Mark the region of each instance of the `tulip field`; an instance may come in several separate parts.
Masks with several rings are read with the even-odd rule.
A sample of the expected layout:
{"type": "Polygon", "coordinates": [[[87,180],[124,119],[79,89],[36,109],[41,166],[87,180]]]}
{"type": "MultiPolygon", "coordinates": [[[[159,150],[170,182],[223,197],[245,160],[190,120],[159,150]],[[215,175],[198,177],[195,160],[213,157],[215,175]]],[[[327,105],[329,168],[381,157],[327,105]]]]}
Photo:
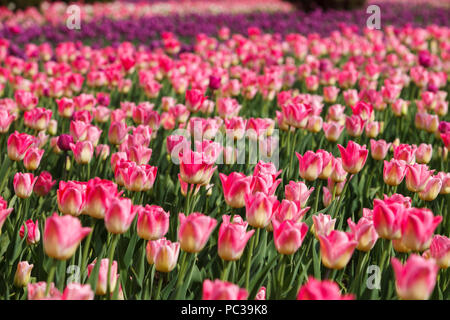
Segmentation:
{"type": "Polygon", "coordinates": [[[81,30],[65,30],[66,4],[58,3],[21,11],[0,9],[0,300],[450,300],[450,167],[448,153],[450,146],[450,34],[449,7],[436,1],[418,1],[414,6],[403,1],[381,1],[381,29],[367,28],[365,8],[354,11],[303,12],[283,0],[219,1],[211,6],[202,1],[116,1],[82,6],[81,30]]]}

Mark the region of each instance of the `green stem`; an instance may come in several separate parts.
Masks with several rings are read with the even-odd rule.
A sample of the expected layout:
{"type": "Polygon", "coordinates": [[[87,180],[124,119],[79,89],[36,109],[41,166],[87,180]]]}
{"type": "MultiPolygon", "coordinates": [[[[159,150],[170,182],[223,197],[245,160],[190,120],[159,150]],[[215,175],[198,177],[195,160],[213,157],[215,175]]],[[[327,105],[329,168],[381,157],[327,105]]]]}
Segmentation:
{"type": "Polygon", "coordinates": [[[245,287],[248,291],[249,289],[249,282],[250,274],[251,260],[253,253],[253,249],[255,241],[255,237],[253,235],[250,240],[249,253],[248,251],[246,266],[245,287]]]}
{"type": "Polygon", "coordinates": [[[162,286],[163,278],[163,273],[160,273],[159,276],[159,278],[157,290],[155,296],[155,300],[160,300],[160,294],[162,286]]]}
{"type": "Polygon", "coordinates": [[[228,276],[230,268],[232,261],[224,261],[224,267],[221,279],[223,280],[221,281],[226,281],[228,280],[228,276]]]}
{"type": "Polygon", "coordinates": [[[82,256],[81,265],[80,264],[81,270],[85,270],[86,268],[87,256],[89,251],[91,239],[92,239],[92,235],[93,235],[97,220],[94,220],[92,224],[92,229],[87,238],[84,244],[83,252],[82,256]]]}
{"type": "Polygon", "coordinates": [[[334,212],[333,217],[334,218],[336,217],[340,209],[341,204],[349,184],[349,182],[351,178],[351,175],[346,181],[342,192],[338,200],[338,202],[336,208],[334,212]]]}
{"type": "Polygon", "coordinates": [[[54,259],[52,259],[52,265],[48,275],[46,288],[45,293],[45,297],[47,297],[50,291],[50,287],[54,277],[57,266],[58,260],[54,259]]]}

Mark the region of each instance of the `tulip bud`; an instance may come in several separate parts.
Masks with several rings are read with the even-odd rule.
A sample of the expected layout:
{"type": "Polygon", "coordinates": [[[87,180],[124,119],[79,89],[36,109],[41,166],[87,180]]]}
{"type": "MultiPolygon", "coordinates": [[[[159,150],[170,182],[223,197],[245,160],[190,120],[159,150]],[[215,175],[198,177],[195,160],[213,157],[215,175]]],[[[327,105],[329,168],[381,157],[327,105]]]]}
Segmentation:
{"type": "Polygon", "coordinates": [[[30,280],[31,272],[33,268],[33,264],[30,265],[27,261],[22,261],[18,263],[14,279],[14,285],[17,287],[26,287],[28,284],[30,280]]]}

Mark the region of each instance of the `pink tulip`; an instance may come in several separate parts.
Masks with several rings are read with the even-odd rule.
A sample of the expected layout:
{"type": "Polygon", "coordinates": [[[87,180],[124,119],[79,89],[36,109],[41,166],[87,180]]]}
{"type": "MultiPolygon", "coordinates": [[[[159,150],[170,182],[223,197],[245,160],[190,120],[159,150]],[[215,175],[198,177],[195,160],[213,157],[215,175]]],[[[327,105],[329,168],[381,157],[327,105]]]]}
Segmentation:
{"type": "Polygon", "coordinates": [[[232,98],[219,98],[217,101],[217,111],[220,117],[225,118],[231,118],[237,116],[238,116],[239,112],[241,108],[241,105],[239,105],[238,101],[232,98]]]}
{"type": "Polygon", "coordinates": [[[266,300],[266,288],[263,286],[262,288],[261,286],[257,293],[255,297],[255,300],[266,300]]]}
{"type": "Polygon", "coordinates": [[[379,236],[379,237],[390,240],[399,239],[401,236],[401,228],[404,217],[407,213],[406,214],[405,207],[400,203],[387,203],[376,198],[374,201],[373,218],[374,226],[379,236]]]}
{"type": "Polygon", "coordinates": [[[112,122],[110,126],[110,127],[108,135],[108,139],[110,143],[115,145],[119,145],[124,142],[127,136],[129,128],[128,129],[126,123],[122,122],[112,122]]]}
{"type": "Polygon", "coordinates": [[[307,283],[301,287],[297,296],[297,300],[352,300],[355,298],[353,294],[341,295],[339,287],[335,282],[328,280],[322,280],[324,281],[317,280],[311,276],[310,276],[307,283]]]}
{"type": "Polygon", "coordinates": [[[430,245],[434,231],[442,220],[442,216],[434,216],[431,210],[423,208],[410,208],[402,221],[401,227],[402,235],[402,244],[409,249],[417,252],[426,250],[430,245]]]}
{"type": "Polygon", "coordinates": [[[403,180],[406,174],[406,163],[402,160],[391,159],[389,162],[385,160],[384,162],[383,175],[383,179],[385,183],[391,186],[398,186],[403,180]]]}
{"type": "Polygon", "coordinates": [[[370,251],[374,246],[378,238],[378,235],[371,219],[364,217],[362,217],[356,225],[350,218],[347,221],[347,222],[354,237],[356,241],[358,241],[357,249],[361,251],[366,252],[370,251]]]}
{"type": "Polygon", "coordinates": [[[89,141],[79,141],[75,143],[77,144],[70,144],[71,149],[73,152],[75,160],[78,164],[88,164],[91,160],[93,155],[94,149],[93,144],[89,141]]]}
{"type": "Polygon", "coordinates": [[[318,178],[321,179],[326,180],[331,176],[333,169],[333,162],[334,158],[332,154],[324,150],[320,149],[315,153],[318,154],[322,159],[322,166],[321,171],[318,178]]]}
{"type": "Polygon", "coordinates": [[[17,266],[16,272],[14,278],[14,285],[19,288],[27,286],[30,280],[31,274],[31,272],[34,266],[32,263],[31,265],[26,261],[20,261],[17,266]]]}
{"type": "Polygon", "coordinates": [[[250,189],[251,177],[248,177],[241,173],[236,172],[232,172],[229,176],[221,173],[219,175],[223,190],[225,202],[230,206],[234,208],[241,208],[245,206],[245,202],[244,195],[250,193],[250,189]]]}
{"type": "Polygon", "coordinates": [[[131,165],[125,168],[119,167],[117,170],[123,180],[126,189],[132,191],[146,191],[150,190],[153,186],[156,178],[158,168],[148,165],[137,165],[133,162],[127,162],[131,165]]]}
{"type": "Polygon", "coordinates": [[[26,152],[23,161],[25,168],[30,171],[36,170],[39,166],[41,160],[44,153],[44,150],[39,149],[34,147],[30,147],[26,152]]]}
{"type": "Polygon", "coordinates": [[[190,184],[197,184],[204,185],[208,184],[213,174],[217,167],[213,167],[214,161],[215,161],[214,157],[209,156],[204,153],[195,152],[190,150],[185,151],[180,158],[180,173],[182,180],[190,184]]]}
{"type": "Polygon", "coordinates": [[[287,124],[295,128],[305,128],[308,122],[308,118],[312,111],[311,107],[308,105],[296,103],[290,103],[290,104],[282,106],[282,110],[283,116],[287,124]]]}
{"type": "Polygon", "coordinates": [[[392,144],[390,143],[386,143],[386,141],[381,139],[377,141],[372,139],[370,141],[371,151],[371,155],[374,160],[383,160],[386,156],[388,151],[392,144]]]}
{"type": "Polygon", "coordinates": [[[139,145],[137,146],[133,146],[128,148],[127,152],[128,160],[136,162],[136,164],[140,165],[143,164],[147,164],[150,160],[152,153],[152,149],[139,145]]]}
{"type": "Polygon", "coordinates": [[[342,163],[342,159],[340,158],[333,158],[333,168],[330,178],[331,176],[331,180],[336,183],[341,183],[346,181],[348,173],[344,168],[342,163]]]}
{"type": "Polygon", "coordinates": [[[32,173],[21,173],[19,172],[15,174],[13,182],[14,190],[16,195],[21,198],[25,199],[30,197],[33,190],[34,185],[37,179],[32,173]]]}
{"type": "Polygon", "coordinates": [[[43,242],[45,253],[52,258],[60,260],[66,260],[74,254],[82,239],[92,231],[92,229],[82,227],[80,220],[74,217],[68,215],[62,216],[58,216],[55,212],[52,216],[47,218],[45,224],[43,242]]]}
{"type": "Polygon", "coordinates": [[[94,298],[94,293],[91,288],[89,284],[88,284],[69,283],[64,290],[62,296],[62,300],[93,300],[94,298]]]}
{"type": "Polygon", "coordinates": [[[297,222],[297,220],[285,220],[281,223],[274,219],[272,221],[274,232],[273,231],[275,247],[280,254],[289,255],[293,254],[299,249],[308,230],[308,226],[304,223],[300,222],[297,222]]]}
{"type": "Polygon", "coordinates": [[[350,140],[348,143],[346,148],[340,145],[338,145],[342,160],[342,163],[344,170],[352,174],[356,174],[361,170],[365,163],[367,158],[368,152],[365,146],[362,147],[358,144],[350,140]]]}
{"type": "Polygon", "coordinates": [[[172,271],[176,267],[180,249],[180,242],[172,242],[163,238],[162,238],[158,240],[149,241],[146,248],[146,252],[147,260],[149,264],[154,264],[157,271],[166,273],[172,271]]]}
{"type": "Polygon", "coordinates": [[[404,266],[397,258],[392,258],[391,262],[395,274],[397,295],[404,300],[428,300],[435,286],[437,273],[439,269],[434,260],[427,260],[415,254],[411,254],[404,266]]]}
{"type": "Polygon", "coordinates": [[[299,161],[299,173],[302,178],[309,181],[313,181],[318,178],[322,170],[323,165],[323,161],[322,156],[311,151],[307,151],[303,156],[296,152],[296,155],[299,161]]]}
{"type": "Polygon", "coordinates": [[[344,126],[339,124],[336,122],[324,122],[323,125],[323,129],[325,136],[325,137],[328,141],[335,142],[338,140],[344,128],[344,126]]]}
{"type": "Polygon", "coordinates": [[[429,167],[426,165],[415,164],[413,165],[407,165],[406,170],[406,183],[407,189],[413,192],[420,192],[424,190],[426,186],[426,184],[430,178],[434,171],[435,170],[429,170],[429,167]]]}
{"type": "Polygon", "coordinates": [[[111,200],[109,207],[105,212],[104,220],[106,229],[111,233],[116,234],[122,234],[126,232],[129,228],[135,217],[136,211],[132,204],[131,200],[127,198],[115,198],[111,200]]]}
{"type": "Polygon", "coordinates": [[[64,214],[68,214],[74,216],[79,216],[81,213],[85,204],[85,197],[86,183],[83,183],[75,181],[70,181],[66,182],[61,180],[57,192],[57,201],[59,210],[64,214]]]}
{"type": "Polygon", "coordinates": [[[274,175],[267,174],[262,172],[252,177],[250,177],[250,182],[251,180],[250,186],[251,194],[255,194],[257,192],[262,192],[268,195],[274,195],[275,192],[278,186],[281,182],[281,179],[274,180],[274,175]]]}
{"type": "Polygon", "coordinates": [[[373,120],[373,109],[372,105],[363,101],[359,101],[356,105],[351,107],[352,109],[353,115],[357,115],[361,117],[361,119],[365,121],[369,120],[373,120]]]}
{"type": "Polygon", "coordinates": [[[314,234],[317,240],[319,235],[326,236],[327,236],[334,230],[336,219],[332,219],[330,215],[325,215],[321,213],[317,214],[319,215],[313,215],[312,217],[313,221],[313,225],[311,228],[311,230],[314,234]]]}
{"type": "Polygon", "coordinates": [[[178,233],[178,237],[180,244],[182,250],[186,252],[192,253],[196,253],[201,251],[206,244],[210,235],[216,226],[218,221],[201,213],[196,212],[192,213],[186,217],[183,213],[179,213],[179,219],[180,223],[178,233]]]}
{"type": "Polygon", "coordinates": [[[270,196],[265,194],[261,192],[257,192],[253,195],[245,195],[246,218],[249,224],[255,228],[263,228],[267,227],[276,211],[279,205],[279,202],[275,196],[270,196]]]}
{"type": "Polygon", "coordinates": [[[47,286],[47,284],[44,280],[40,282],[34,283],[28,283],[27,288],[27,294],[28,292],[27,299],[30,300],[61,300],[62,295],[56,287],[55,289],[55,285],[53,282],[50,284],[50,288],[49,293],[47,296],[45,294],[47,286]]]}
{"type": "Polygon", "coordinates": [[[415,156],[417,149],[416,145],[411,146],[407,144],[402,144],[398,145],[398,146],[394,144],[393,146],[394,154],[394,159],[398,160],[402,160],[409,164],[414,163],[415,161],[415,156]]]}
{"type": "Polygon", "coordinates": [[[443,269],[447,269],[450,265],[450,239],[447,237],[439,235],[435,235],[432,240],[430,246],[429,253],[430,257],[434,259],[439,267],[443,269]]]}
{"type": "Polygon", "coordinates": [[[107,210],[108,209],[113,198],[119,196],[118,190],[116,184],[109,180],[103,180],[97,177],[93,179],[89,180],[86,186],[85,197],[85,202],[83,212],[84,213],[94,218],[99,219],[103,219],[107,210]]]}
{"type": "Polygon", "coordinates": [[[334,86],[323,87],[323,93],[325,102],[332,103],[334,103],[336,100],[339,93],[340,89],[334,86]]]}
{"type": "Polygon", "coordinates": [[[0,133],[3,134],[8,132],[11,124],[16,118],[14,115],[10,114],[7,110],[3,109],[0,109],[0,133]]]}
{"type": "Polygon", "coordinates": [[[170,213],[164,211],[162,207],[154,205],[147,205],[144,207],[139,207],[138,211],[137,230],[138,236],[143,239],[148,240],[156,240],[162,238],[167,232],[169,228],[169,221],[170,213]]]}
{"type": "Polygon", "coordinates": [[[441,179],[432,177],[428,180],[425,186],[424,190],[422,190],[419,194],[419,198],[424,201],[432,201],[437,198],[440,192],[442,187],[442,183],[441,179]]]}
{"type": "Polygon", "coordinates": [[[35,141],[35,137],[32,136],[25,133],[19,133],[16,131],[10,135],[7,142],[7,146],[8,156],[12,161],[18,161],[23,159],[27,150],[35,141]]]}
{"type": "Polygon", "coordinates": [[[52,114],[52,110],[47,109],[43,108],[36,108],[29,111],[25,111],[24,114],[24,122],[25,126],[26,126],[37,131],[41,131],[46,130],[49,124],[52,114]]]}
{"type": "Polygon", "coordinates": [[[290,181],[288,185],[285,186],[285,198],[288,200],[295,201],[299,201],[300,203],[301,209],[305,207],[309,198],[311,194],[314,190],[314,187],[313,187],[309,189],[308,188],[304,182],[298,182],[290,181]]]}
{"type": "Polygon", "coordinates": [[[6,219],[13,210],[13,208],[7,208],[8,206],[7,202],[0,196],[0,231],[1,233],[1,229],[6,219]]]}
{"type": "Polygon", "coordinates": [[[358,244],[358,241],[355,240],[352,234],[340,231],[332,230],[329,235],[325,236],[319,234],[318,236],[320,243],[320,249],[322,261],[325,267],[332,269],[341,269],[345,267],[348,263],[352,255],[354,250],[358,244]]]}
{"type": "Polygon", "coordinates": [[[449,194],[450,192],[450,173],[440,172],[435,176],[435,177],[440,179],[442,183],[440,194],[449,194]]]}
{"type": "MultiPolygon", "coordinates": [[[[98,295],[107,295],[108,278],[109,258],[105,258],[100,261],[100,268],[99,268],[97,284],[95,293],[98,295]]],[[[110,273],[109,286],[110,284],[110,292],[114,292],[117,282],[119,278],[117,261],[113,261],[111,264],[110,273]]],[[[88,276],[90,276],[97,262],[97,259],[87,266],[88,276]]]]}
{"type": "Polygon", "coordinates": [[[191,90],[186,90],[185,98],[186,104],[186,106],[190,112],[198,112],[201,107],[203,103],[206,98],[203,94],[203,92],[197,89],[193,89],[191,90]]]}
{"type": "Polygon", "coordinates": [[[256,231],[254,230],[247,232],[248,223],[243,221],[241,217],[236,214],[231,222],[231,216],[227,215],[223,215],[222,218],[223,221],[221,225],[219,230],[218,243],[218,253],[221,258],[226,261],[234,261],[239,259],[242,255],[246,245],[248,241],[254,233],[256,231]]]}
{"type": "Polygon", "coordinates": [[[20,110],[24,111],[33,109],[38,103],[38,99],[35,95],[34,93],[22,90],[16,90],[14,94],[14,97],[18,106],[20,110]]]}
{"type": "MultiPolygon", "coordinates": [[[[27,229],[26,237],[27,236],[26,240],[28,245],[35,244],[40,241],[40,233],[37,219],[35,223],[30,219],[25,222],[27,229]]],[[[26,226],[22,225],[19,231],[20,236],[22,239],[25,235],[25,227],[26,226]]]]}
{"type": "Polygon", "coordinates": [[[429,163],[432,157],[432,153],[433,149],[431,144],[429,144],[421,143],[417,149],[415,154],[417,163],[421,164],[425,164],[429,163]]]}
{"type": "Polygon", "coordinates": [[[234,284],[229,282],[223,281],[217,279],[213,281],[206,279],[203,283],[203,293],[202,300],[246,300],[248,296],[247,290],[242,288],[234,284]]]}
{"type": "Polygon", "coordinates": [[[346,129],[348,133],[351,137],[360,137],[363,132],[366,122],[360,116],[356,115],[352,115],[351,117],[346,117],[345,124],[346,129]]]}

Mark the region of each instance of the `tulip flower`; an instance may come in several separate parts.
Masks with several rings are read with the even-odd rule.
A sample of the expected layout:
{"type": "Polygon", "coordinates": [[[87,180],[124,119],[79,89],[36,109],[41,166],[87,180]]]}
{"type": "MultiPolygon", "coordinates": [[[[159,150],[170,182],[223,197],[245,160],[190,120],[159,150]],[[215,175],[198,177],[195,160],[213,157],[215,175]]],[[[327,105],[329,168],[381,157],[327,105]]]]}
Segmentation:
{"type": "Polygon", "coordinates": [[[274,231],[273,230],[275,247],[280,254],[289,255],[293,254],[299,249],[308,230],[308,226],[304,223],[293,220],[285,220],[281,223],[274,219],[272,222],[274,231]]]}
{"type": "Polygon", "coordinates": [[[441,179],[437,178],[430,178],[426,184],[424,190],[422,190],[419,194],[419,198],[423,200],[424,201],[432,201],[437,198],[440,192],[442,187],[442,183],[441,179]]]}
{"type": "MultiPolygon", "coordinates": [[[[105,258],[100,261],[100,268],[99,268],[97,284],[95,293],[98,295],[107,295],[108,278],[109,258],[105,258]]],[[[111,264],[109,284],[110,288],[110,292],[114,292],[117,282],[119,278],[117,261],[113,261],[111,264]]],[[[93,270],[98,260],[94,260],[92,263],[87,266],[88,276],[90,277],[93,270]]]]}
{"type": "Polygon", "coordinates": [[[248,241],[252,236],[256,230],[246,231],[248,223],[243,221],[241,217],[235,214],[231,222],[231,216],[227,215],[223,215],[222,218],[223,221],[219,229],[218,244],[218,253],[221,258],[226,261],[234,261],[239,259],[242,255],[244,251],[246,245],[248,241]]]}
{"type": "Polygon", "coordinates": [[[139,207],[138,209],[137,232],[139,237],[146,240],[156,240],[162,238],[167,232],[169,228],[169,221],[170,213],[164,211],[162,207],[154,205],[147,205],[144,207],[139,207]]]}
{"type": "Polygon", "coordinates": [[[383,160],[386,156],[388,151],[392,144],[390,143],[386,143],[386,141],[381,139],[377,141],[372,139],[370,141],[371,151],[371,155],[374,160],[383,160]]]}
{"type": "Polygon", "coordinates": [[[176,242],[172,242],[163,238],[157,240],[149,241],[146,248],[146,252],[147,260],[149,264],[154,264],[157,271],[166,273],[172,271],[175,267],[177,263],[178,258],[180,249],[180,243],[176,242]]]}
{"type": "Polygon", "coordinates": [[[320,243],[320,249],[322,262],[327,268],[334,269],[341,269],[345,267],[349,261],[352,255],[354,250],[358,244],[358,240],[357,242],[352,234],[336,230],[332,230],[329,235],[325,236],[319,234],[318,236],[320,243]]]}
{"type": "Polygon", "coordinates": [[[365,217],[362,217],[356,225],[349,217],[347,222],[354,237],[358,244],[356,248],[361,251],[366,252],[370,251],[374,246],[378,238],[379,237],[373,224],[372,220],[365,217]]]}
{"type": "Polygon", "coordinates": [[[332,232],[330,231],[334,230],[336,219],[332,219],[330,215],[325,215],[321,213],[317,214],[319,215],[313,215],[312,217],[313,221],[313,225],[311,228],[311,232],[313,232],[316,238],[319,239],[318,236],[320,235],[327,236],[332,232]]]}
{"type": "Polygon", "coordinates": [[[0,232],[1,234],[1,229],[6,219],[13,210],[13,208],[7,208],[8,205],[7,204],[5,200],[0,196],[0,232]]]}
{"type": "Polygon", "coordinates": [[[296,152],[296,155],[299,161],[299,173],[302,178],[309,181],[313,181],[317,179],[322,172],[323,162],[322,156],[311,151],[307,151],[303,156],[296,152]]]}
{"type": "Polygon", "coordinates": [[[279,205],[279,202],[275,196],[270,196],[265,194],[261,192],[256,192],[255,195],[245,195],[244,198],[245,198],[246,216],[248,223],[255,228],[265,228],[269,224],[279,205]]]}
{"type": "Polygon", "coordinates": [[[406,163],[402,160],[391,159],[389,162],[385,160],[384,162],[383,175],[383,179],[385,183],[391,186],[398,186],[403,180],[406,174],[406,163]]]}
{"type": "Polygon", "coordinates": [[[406,170],[406,183],[407,189],[413,192],[420,192],[424,190],[428,181],[435,170],[429,170],[429,167],[426,165],[415,164],[413,165],[407,165],[406,170]]]}
{"type": "MultiPolygon", "coordinates": [[[[25,223],[27,229],[26,240],[28,245],[35,244],[40,241],[40,233],[37,219],[35,223],[30,219],[25,222],[25,223]]],[[[22,225],[19,231],[20,236],[22,239],[25,235],[25,226],[23,225],[22,225]]]]}
{"type": "Polygon", "coordinates": [[[57,144],[57,145],[61,150],[66,151],[71,150],[71,144],[73,144],[74,140],[72,136],[67,134],[61,134],[58,139],[57,144]]]}
{"type": "Polygon", "coordinates": [[[450,239],[447,237],[439,235],[435,235],[432,240],[430,246],[429,253],[430,257],[434,259],[439,267],[443,269],[447,269],[450,265],[450,239]]]}
{"type": "Polygon", "coordinates": [[[27,286],[30,280],[31,272],[33,268],[33,264],[30,265],[27,261],[22,261],[18,263],[16,271],[14,278],[14,285],[19,288],[27,286]]]}
{"type": "Polygon", "coordinates": [[[411,146],[407,144],[401,144],[397,146],[394,143],[393,147],[394,153],[394,159],[398,160],[402,160],[409,164],[415,163],[417,147],[414,145],[411,146]]]}
{"type": "Polygon", "coordinates": [[[23,159],[27,150],[35,141],[35,137],[32,136],[25,133],[19,133],[16,131],[10,135],[7,142],[7,146],[8,156],[12,161],[18,161],[23,159]]]}
{"type": "Polygon", "coordinates": [[[250,194],[250,187],[251,177],[248,177],[241,173],[233,172],[228,176],[222,173],[218,174],[221,181],[224,194],[224,198],[226,203],[233,208],[241,208],[245,206],[244,194],[250,194]]]}
{"type": "Polygon", "coordinates": [[[122,234],[126,232],[129,228],[136,214],[136,211],[132,204],[131,200],[127,198],[115,198],[111,200],[109,207],[105,212],[104,220],[106,229],[111,233],[116,234],[122,234]]]}
{"type": "Polygon", "coordinates": [[[365,163],[367,159],[368,151],[365,146],[362,147],[358,144],[350,140],[348,143],[346,148],[340,145],[338,145],[342,160],[342,165],[345,171],[352,174],[356,174],[361,170],[365,163]]]}
{"type": "Polygon", "coordinates": [[[182,180],[190,184],[197,184],[204,185],[208,184],[213,174],[217,167],[213,167],[215,159],[208,156],[204,153],[195,152],[190,150],[185,151],[180,158],[180,173],[182,180]]]}
{"type": "Polygon", "coordinates": [[[421,143],[417,149],[415,154],[417,163],[422,164],[428,164],[430,161],[432,157],[432,153],[433,149],[431,144],[429,144],[421,143]]]}
{"type": "Polygon", "coordinates": [[[376,198],[374,201],[373,220],[374,226],[379,236],[379,237],[390,240],[399,239],[401,236],[401,228],[404,217],[407,213],[405,212],[405,208],[402,204],[398,203],[387,203],[382,201],[376,198]]]}
{"type": "Polygon", "coordinates": [[[360,116],[356,115],[352,115],[351,117],[346,117],[345,124],[346,129],[348,133],[351,137],[357,137],[361,136],[362,133],[366,124],[366,120],[365,122],[360,116]]]}
{"type": "Polygon", "coordinates": [[[129,129],[126,124],[127,123],[121,122],[112,122],[110,126],[109,132],[108,135],[108,139],[110,143],[115,145],[119,145],[124,142],[127,136],[129,129]]]}
{"type": "Polygon", "coordinates": [[[203,283],[203,293],[202,300],[246,300],[248,296],[247,290],[242,288],[234,284],[229,282],[223,281],[217,279],[213,281],[206,279],[203,283]]]}
{"type": "Polygon", "coordinates": [[[397,295],[404,300],[428,300],[435,286],[437,273],[439,269],[434,260],[427,260],[417,255],[411,254],[404,265],[396,258],[392,258],[391,262],[395,274],[397,295]]]}
{"type": "Polygon", "coordinates": [[[317,280],[311,276],[310,276],[307,283],[301,287],[299,291],[297,296],[297,300],[352,300],[355,298],[353,294],[341,295],[339,287],[335,282],[328,280],[322,280],[324,281],[317,280]]]}
{"type": "Polygon", "coordinates": [[[442,183],[440,194],[449,194],[450,192],[450,173],[440,172],[435,176],[435,177],[440,179],[442,183]]]}
{"type": "Polygon", "coordinates": [[[66,182],[61,180],[57,192],[57,201],[59,210],[64,214],[68,214],[74,216],[79,216],[84,208],[85,202],[85,194],[86,184],[74,181],[70,181],[66,182]]]}
{"type": "Polygon", "coordinates": [[[343,166],[342,159],[340,158],[333,158],[333,168],[330,178],[336,183],[341,183],[346,181],[346,178],[348,173],[346,170],[345,171],[343,166]]]}
{"type": "Polygon", "coordinates": [[[263,286],[262,288],[261,286],[257,293],[255,297],[255,300],[266,300],[266,288],[263,286]]]}
{"type": "Polygon", "coordinates": [[[21,198],[25,199],[30,197],[33,190],[34,185],[37,179],[32,173],[21,173],[19,172],[15,174],[13,182],[14,190],[16,195],[21,198]]]}
{"type": "Polygon", "coordinates": [[[91,160],[93,155],[94,149],[93,144],[89,141],[79,141],[75,144],[70,144],[70,147],[73,152],[75,160],[78,164],[88,164],[91,160]]]}
{"type": "Polygon", "coordinates": [[[55,212],[52,216],[47,218],[45,224],[43,242],[45,253],[52,258],[59,260],[66,260],[74,254],[82,239],[91,232],[91,228],[82,227],[80,220],[74,217],[68,215],[62,216],[58,216],[55,212]]]}
{"type": "Polygon", "coordinates": [[[311,194],[314,191],[314,187],[313,187],[309,189],[308,188],[304,182],[298,182],[290,181],[288,185],[285,186],[285,197],[287,200],[294,201],[299,201],[300,203],[301,209],[305,207],[309,198],[311,194]]]}
{"type": "Polygon", "coordinates": [[[423,208],[410,208],[403,219],[401,227],[403,245],[409,249],[417,252],[426,250],[430,245],[434,231],[442,220],[442,216],[434,216],[431,210],[423,208]]]}
{"type": "Polygon", "coordinates": [[[116,184],[111,181],[107,180],[103,180],[97,177],[93,179],[89,180],[86,186],[85,197],[85,201],[83,209],[83,213],[97,219],[103,219],[107,210],[108,209],[113,198],[119,196],[116,184]]]}
{"type": "Polygon", "coordinates": [[[89,284],[88,284],[69,283],[64,290],[62,296],[62,300],[93,300],[94,298],[94,293],[91,288],[89,284]]]}
{"type": "Polygon", "coordinates": [[[46,294],[47,284],[44,280],[40,282],[34,283],[28,283],[27,288],[27,294],[28,292],[27,299],[30,300],[60,300],[62,295],[61,294],[57,288],[55,288],[55,284],[51,281],[49,292],[47,296],[46,294]]]}
{"type": "Polygon", "coordinates": [[[201,251],[204,247],[210,235],[214,229],[217,224],[216,220],[200,213],[196,212],[192,213],[186,217],[183,213],[179,213],[179,219],[180,223],[178,233],[178,237],[180,244],[182,250],[191,253],[197,253],[201,251]]]}
{"type": "Polygon", "coordinates": [[[336,142],[339,138],[344,128],[344,126],[339,124],[335,122],[324,122],[323,125],[323,129],[325,136],[326,139],[331,142],[336,142]]]}

